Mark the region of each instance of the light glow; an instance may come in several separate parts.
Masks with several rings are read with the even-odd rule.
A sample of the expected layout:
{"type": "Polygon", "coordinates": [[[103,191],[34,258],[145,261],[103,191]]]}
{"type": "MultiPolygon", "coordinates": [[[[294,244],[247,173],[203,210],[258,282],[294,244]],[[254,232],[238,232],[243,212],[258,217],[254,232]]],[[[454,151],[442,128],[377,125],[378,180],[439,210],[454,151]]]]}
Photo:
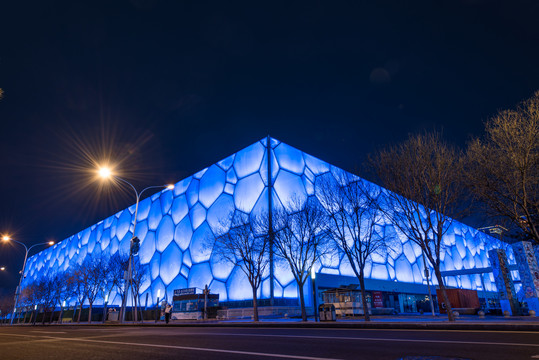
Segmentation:
{"type": "Polygon", "coordinates": [[[3,241],[10,241],[11,240],[10,236],[4,235],[2,238],[3,241]]]}
{"type": "Polygon", "coordinates": [[[170,184],[165,187],[169,190],[173,190],[175,186],[173,185],[175,184],[170,184]]]}
{"type": "Polygon", "coordinates": [[[99,174],[102,178],[107,179],[111,177],[112,175],[112,174],[111,170],[107,167],[101,167],[98,171],[99,174]]]}
{"type": "Polygon", "coordinates": [[[54,241],[49,241],[48,244],[49,245],[51,246],[55,244],[54,241]]]}

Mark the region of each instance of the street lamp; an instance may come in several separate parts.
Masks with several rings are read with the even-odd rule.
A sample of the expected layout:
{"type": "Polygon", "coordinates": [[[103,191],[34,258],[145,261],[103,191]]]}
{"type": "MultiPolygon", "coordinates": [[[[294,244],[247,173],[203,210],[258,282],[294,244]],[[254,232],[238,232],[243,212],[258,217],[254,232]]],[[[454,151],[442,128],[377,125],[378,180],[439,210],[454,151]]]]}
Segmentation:
{"type": "Polygon", "coordinates": [[[314,317],[316,323],[318,321],[317,304],[317,299],[316,280],[316,272],[313,263],[313,265],[311,268],[311,276],[313,292],[313,299],[314,317]]]}
{"type": "Polygon", "coordinates": [[[22,269],[20,273],[21,273],[21,278],[20,276],[19,284],[16,289],[15,296],[15,300],[13,314],[10,323],[12,326],[14,319],[19,299],[20,293],[20,288],[22,281],[24,277],[25,268],[29,252],[33,248],[37,246],[46,245],[50,245],[50,246],[54,245],[54,241],[47,242],[35,244],[29,247],[28,247],[23,243],[13,239],[5,234],[1,239],[5,242],[13,242],[22,245],[25,249],[25,256],[22,269]]]}
{"type": "MultiPolygon", "coordinates": [[[[141,196],[146,190],[158,188],[170,190],[174,190],[174,185],[172,184],[145,187],[142,191],[138,192],[136,188],[128,181],[116,175],[114,175],[111,169],[107,167],[100,167],[97,172],[102,179],[108,179],[113,178],[126,184],[134,190],[136,198],[136,200],[133,229],[133,236],[131,240],[130,246],[129,261],[127,273],[127,282],[121,309],[122,315],[121,323],[125,322],[125,311],[127,298],[129,290],[133,286],[132,281],[133,281],[132,274],[132,260],[134,254],[138,253],[138,249],[140,240],[135,235],[137,221],[138,209],[141,196]]],[[[134,321],[138,320],[137,319],[136,298],[135,300],[135,308],[134,321]]]]}

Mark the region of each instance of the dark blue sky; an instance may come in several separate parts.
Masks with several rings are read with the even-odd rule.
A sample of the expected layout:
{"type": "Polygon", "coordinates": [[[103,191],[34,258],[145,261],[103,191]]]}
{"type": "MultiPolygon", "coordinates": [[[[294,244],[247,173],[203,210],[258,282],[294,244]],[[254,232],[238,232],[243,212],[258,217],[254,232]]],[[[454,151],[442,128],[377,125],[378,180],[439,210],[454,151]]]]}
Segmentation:
{"type": "MultiPolygon", "coordinates": [[[[100,191],[98,184],[85,182],[92,176],[80,170],[91,167],[90,158],[124,159],[118,169],[139,187],[177,181],[268,135],[352,172],[361,172],[359,166],[367,154],[377,148],[405,138],[408,133],[442,128],[447,138],[460,145],[482,133],[482,122],[501,108],[510,108],[539,88],[539,29],[536,18],[539,8],[538,2],[497,2],[479,0],[440,2],[376,1],[366,5],[359,1],[241,2],[120,1],[14,1],[0,9],[0,86],[6,92],[0,103],[1,138],[0,231],[12,233],[18,240],[31,244],[51,238],[61,240],[135,202],[131,194],[117,189],[100,191]]],[[[0,265],[8,265],[8,271],[0,274],[0,288],[13,288],[24,256],[20,249],[0,245],[0,265]]]]}

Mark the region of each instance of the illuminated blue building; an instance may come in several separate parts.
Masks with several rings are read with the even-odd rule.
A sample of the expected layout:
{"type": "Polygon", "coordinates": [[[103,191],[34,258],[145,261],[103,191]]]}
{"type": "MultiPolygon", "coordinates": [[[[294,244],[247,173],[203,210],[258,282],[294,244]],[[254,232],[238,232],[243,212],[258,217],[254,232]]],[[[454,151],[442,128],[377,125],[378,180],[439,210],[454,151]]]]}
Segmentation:
{"type": "MultiPolygon", "coordinates": [[[[242,271],[229,264],[217,261],[206,244],[220,226],[221,220],[233,211],[254,214],[268,211],[269,193],[274,207],[285,205],[293,197],[304,199],[315,194],[315,177],[339,170],[327,163],[272,138],[266,138],[220,161],[177,183],[173,191],[165,190],[140,202],[135,235],[142,240],[138,256],[142,264],[148,268],[147,280],[141,288],[141,299],[149,298],[148,304],[154,304],[159,293],[171,302],[174,289],[192,287],[203,288],[207,284],[213,293],[219,293],[221,301],[248,300],[252,298],[250,286],[242,271]]],[[[119,251],[128,254],[132,233],[135,207],[131,206],[31,257],[28,261],[24,286],[45,274],[67,270],[93,253],[113,254],[119,251]]],[[[445,237],[441,270],[449,274],[446,278],[448,286],[489,291],[496,291],[492,274],[473,270],[489,268],[487,251],[500,245],[494,238],[455,221],[445,237]]],[[[366,269],[367,289],[372,290],[424,294],[426,290],[421,251],[417,245],[402,236],[392,250],[387,255],[374,255],[366,269]]],[[[337,286],[357,282],[349,265],[341,254],[340,258],[325,258],[316,266],[320,288],[337,286]]],[[[283,299],[297,299],[297,286],[287,266],[277,261],[274,268],[273,295],[277,303],[283,299]]],[[[269,299],[272,295],[271,279],[268,273],[260,290],[260,299],[269,299]]],[[[383,224],[384,235],[398,235],[390,224],[383,224]]],[[[120,304],[119,296],[112,296],[110,303],[120,304]]],[[[508,248],[509,261],[514,262],[512,252],[508,248]]]]}

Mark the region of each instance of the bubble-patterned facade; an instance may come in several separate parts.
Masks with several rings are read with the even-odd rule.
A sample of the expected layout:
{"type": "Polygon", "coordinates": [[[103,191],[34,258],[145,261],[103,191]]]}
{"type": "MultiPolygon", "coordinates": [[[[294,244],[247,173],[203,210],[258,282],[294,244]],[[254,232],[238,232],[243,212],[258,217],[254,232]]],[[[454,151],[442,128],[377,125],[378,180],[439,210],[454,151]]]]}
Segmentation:
{"type": "MultiPolygon", "coordinates": [[[[148,305],[155,304],[159,293],[171,302],[174,289],[190,287],[203,288],[207,284],[213,293],[219,293],[221,302],[252,299],[250,286],[242,271],[234,266],[216,260],[207,244],[231,212],[240,211],[246,214],[267,213],[270,192],[274,209],[286,205],[293,197],[303,200],[315,194],[315,183],[318,176],[337,173],[341,170],[275,139],[266,138],[177,183],[173,190],[164,190],[140,202],[135,235],[141,240],[139,255],[140,261],[147,269],[147,280],[141,288],[141,299],[148,297],[148,305]]],[[[23,286],[46,274],[67,270],[73,265],[82,263],[86,257],[96,253],[114,254],[119,251],[127,255],[132,235],[135,206],[133,205],[31,257],[28,261],[23,286]]],[[[366,278],[396,282],[424,284],[422,250],[388,224],[381,224],[382,236],[398,237],[394,248],[385,255],[374,255],[365,270],[366,278]]],[[[477,230],[455,221],[445,237],[441,271],[463,270],[489,267],[488,250],[502,246],[497,240],[477,230]]],[[[297,298],[297,286],[289,269],[277,260],[274,269],[274,298],[297,298]]],[[[318,273],[355,277],[344,256],[323,258],[315,267],[318,273]]],[[[446,277],[447,285],[468,289],[483,287],[479,273],[446,277]]],[[[270,273],[262,282],[260,298],[270,298],[270,273]]],[[[484,290],[496,291],[492,273],[483,275],[484,290]]],[[[109,303],[120,304],[119,296],[112,295],[109,303]]],[[[506,247],[510,262],[514,262],[511,249],[506,247]]]]}

